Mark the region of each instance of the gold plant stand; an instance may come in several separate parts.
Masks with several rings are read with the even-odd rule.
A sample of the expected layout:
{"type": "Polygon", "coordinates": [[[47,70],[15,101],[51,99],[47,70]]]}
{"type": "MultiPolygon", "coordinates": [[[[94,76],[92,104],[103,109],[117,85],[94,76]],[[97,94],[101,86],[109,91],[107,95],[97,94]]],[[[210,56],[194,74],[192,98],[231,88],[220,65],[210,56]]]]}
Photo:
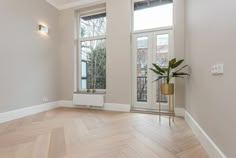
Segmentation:
{"type": "Polygon", "coordinates": [[[165,115],[169,116],[169,125],[171,128],[171,124],[172,120],[174,123],[175,119],[175,114],[174,97],[174,84],[161,84],[159,80],[158,84],[159,88],[159,99],[161,94],[164,95],[168,96],[168,111],[162,111],[161,108],[161,104],[159,100],[159,121],[160,123],[161,121],[161,115],[165,115]]]}

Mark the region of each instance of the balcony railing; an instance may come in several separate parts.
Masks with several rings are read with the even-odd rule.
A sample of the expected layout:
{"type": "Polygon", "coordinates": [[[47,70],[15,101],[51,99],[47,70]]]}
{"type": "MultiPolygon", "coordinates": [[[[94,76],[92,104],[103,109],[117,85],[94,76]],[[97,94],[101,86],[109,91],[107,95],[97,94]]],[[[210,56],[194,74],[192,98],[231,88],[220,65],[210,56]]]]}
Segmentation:
{"type": "Polygon", "coordinates": [[[137,77],[137,101],[140,102],[147,102],[147,77],[145,76],[143,77],[137,77]]]}
{"type": "MultiPolygon", "coordinates": [[[[140,102],[147,102],[147,78],[148,77],[144,76],[139,77],[141,76],[137,77],[137,101],[140,102]]],[[[166,96],[161,94],[159,96],[160,90],[160,86],[159,88],[158,84],[154,83],[152,84],[156,84],[156,102],[164,102],[164,103],[168,102],[168,100],[166,96]]],[[[165,81],[159,81],[162,83],[165,81]]]]}

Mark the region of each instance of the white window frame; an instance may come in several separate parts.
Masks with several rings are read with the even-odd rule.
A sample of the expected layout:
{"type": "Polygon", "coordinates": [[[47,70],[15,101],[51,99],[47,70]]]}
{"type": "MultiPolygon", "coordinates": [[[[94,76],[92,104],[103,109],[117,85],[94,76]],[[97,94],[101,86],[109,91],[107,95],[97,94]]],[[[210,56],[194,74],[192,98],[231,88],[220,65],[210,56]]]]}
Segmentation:
{"type": "MultiPolygon", "coordinates": [[[[75,71],[77,72],[75,75],[75,79],[76,81],[75,86],[76,84],[75,92],[78,93],[87,93],[87,89],[82,89],[81,83],[82,85],[81,74],[82,74],[81,69],[82,65],[81,58],[81,50],[80,48],[81,42],[94,40],[98,40],[105,39],[106,41],[106,33],[103,35],[91,37],[81,37],[80,19],[81,17],[90,16],[103,13],[106,13],[106,8],[104,7],[105,8],[101,8],[85,11],[81,12],[77,12],[77,17],[76,15],[77,23],[77,38],[77,46],[76,55],[77,61],[74,62],[78,63],[76,65],[75,71]]],[[[100,93],[106,93],[106,89],[94,89],[96,90],[95,94],[100,93]]],[[[106,47],[106,42],[105,45],[106,47]]]]}
{"type": "Polygon", "coordinates": [[[171,26],[162,27],[149,29],[140,30],[136,30],[135,32],[134,27],[134,4],[136,1],[137,0],[132,0],[131,4],[132,8],[132,17],[131,21],[132,20],[131,24],[132,26],[131,25],[132,29],[132,34],[140,34],[145,33],[143,34],[150,32],[164,31],[167,30],[174,30],[175,20],[175,8],[174,10],[175,6],[175,0],[173,0],[173,25],[171,26]]]}
{"type": "MultiPolygon", "coordinates": [[[[176,15],[175,10],[176,2],[177,1],[173,0],[173,25],[171,26],[162,27],[149,29],[137,30],[135,32],[134,27],[134,4],[136,1],[137,0],[132,0],[131,4],[132,8],[131,25],[132,29],[131,33],[132,41],[132,71],[131,75],[132,81],[132,108],[144,108],[146,105],[148,110],[151,106],[152,105],[148,106],[149,103],[148,102],[143,104],[141,103],[139,107],[138,103],[139,104],[136,99],[136,94],[137,90],[136,83],[136,66],[134,65],[136,61],[136,52],[135,54],[136,49],[135,46],[136,38],[139,37],[147,36],[150,40],[150,34],[156,34],[169,33],[167,32],[171,33],[171,39],[168,40],[171,41],[170,46],[170,56],[171,58],[174,57],[174,35],[175,17],[176,15]]],[[[161,103],[161,105],[163,108],[164,109],[168,109],[168,103],[161,103]]],[[[152,94],[155,95],[157,94],[154,91],[153,93],[153,88],[151,88],[152,94]]],[[[151,87],[153,87],[153,85],[149,85],[149,89],[151,87]]],[[[154,102],[153,99],[151,99],[149,98],[150,101],[154,102]]],[[[150,75],[149,78],[152,78],[150,75]]],[[[175,103],[175,98],[174,101],[175,103]]]]}

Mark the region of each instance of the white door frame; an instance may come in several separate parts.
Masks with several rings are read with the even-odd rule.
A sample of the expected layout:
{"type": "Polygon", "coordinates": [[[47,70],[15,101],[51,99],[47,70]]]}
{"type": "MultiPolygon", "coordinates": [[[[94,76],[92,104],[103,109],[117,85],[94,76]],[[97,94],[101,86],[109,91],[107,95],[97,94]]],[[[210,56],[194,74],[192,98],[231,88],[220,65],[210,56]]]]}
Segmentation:
{"type": "MultiPolygon", "coordinates": [[[[132,108],[145,109],[154,109],[154,110],[158,109],[158,105],[160,104],[156,102],[156,84],[155,84],[151,82],[155,80],[155,75],[149,70],[152,66],[152,63],[156,61],[156,57],[154,52],[156,52],[157,46],[156,48],[157,39],[157,35],[168,34],[169,36],[169,58],[173,58],[174,56],[173,50],[174,48],[174,44],[173,29],[167,29],[165,30],[160,30],[137,33],[134,33],[132,37],[132,87],[132,108]],[[137,42],[135,41],[140,37],[148,37],[148,71],[147,78],[149,79],[147,82],[147,102],[137,102],[137,57],[136,46],[137,42]]],[[[168,107],[168,103],[161,103],[161,105],[163,109],[167,109],[168,107]]]]}

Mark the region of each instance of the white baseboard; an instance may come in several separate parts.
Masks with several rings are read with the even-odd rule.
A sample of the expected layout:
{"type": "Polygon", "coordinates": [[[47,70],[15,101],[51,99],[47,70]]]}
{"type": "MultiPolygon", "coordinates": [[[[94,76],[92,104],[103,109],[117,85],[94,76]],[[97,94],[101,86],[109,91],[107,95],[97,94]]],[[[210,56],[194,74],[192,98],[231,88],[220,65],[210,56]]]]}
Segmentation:
{"type": "MultiPolygon", "coordinates": [[[[130,112],[131,106],[128,104],[123,104],[109,103],[105,103],[103,108],[102,106],[101,109],[101,110],[112,111],[128,112],[130,112]]],[[[86,106],[83,106],[73,105],[73,102],[68,100],[69,101],[63,100],[61,101],[59,101],[58,104],[60,107],[78,108],[86,108],[86,106]]],[[[92,107],[93,110],[93,108],[97,109],[96,107],[92,107]]]]}
{"type": "Polygon", "coordinates": [[[200,142],[206,151],[207,151],[210,158],[227,158],[224,154],[212,140],[207,134],[194,119],[186,110],[185,115],[185,119],[187,123],[188,123],[191,128],[193,132],[197,137],[200,142]]]}
{"type": "Polygon", "coordinates": [[[0,113],[0,123],[2,123],[17,119],[31,115],[46,111],[53,109],[58,107],[58,102],[49,102],[51,103],[47,103],[39,105],[29,107],[21,109],[11,111],[2,113],[0,113]]]}
{"type": "MultiPolygon", "coordinates": [[[[175,115],[179,117],[184,117],[185,115],[185,109],[183,108],[176,108],[175,106],[175,115]]],[[[169,109],[169,105],[167,104],[163,105],[162,105],[161,109],[162,107],[162,110],[168,110],[169,109]]]]}
{"type": "MultiPolygon", "coordinates": [[[[72,101],[68,100],[60,100],[62,101],[58,101],[42,104],[33,106],[16,110],[0,113],[0,123],[2,123],[25,117],[28,116],[42,112],[54,109],[58,107],[78,108],[80,108],[81,107],[74,105],[73,105],[72,101]]],[[[105,110],[112,111],[116,111],[129,112],[130,110],[130,105],[121,104],[107,103],[106,103],[103,108],[105,110]]]]}
{"type": "MultiPolygon", "coordinates": [[[[111,103],[105,103],[103,108],[102,108],[103,110],[112,111],[129,112],[130,112],[131,108],[131,105],[127,104],[123,104],[111,103]]],[[[58,105],[61,107],[79,108],[85,108],[87,107],[76,106],[78,105],[73,105],[73,102],[69,100],[60,100],[62,101],[58,101],[58,105]]],[[[183,117],[185,116],[185,109],[183,108],[175,108],[175,110],[176,116],[183,117]]]]}
{"type": "Polygon", "coordinates": [[[111,111],[115,111],[126,112],[130,112],[131,108],[131,105],[127,104],[123,104],[109,103],[105,103],[104,106],[104,110],[111,111]]]}
{"type": "Polygon", "coordinates": [[[73,108],[71,107],[75,107],[77,106],[73,105],[73,101],[71,100],[60,100],[62,101],[58,101],[58,106],[61,107],[68,107],[73,108]]]}

